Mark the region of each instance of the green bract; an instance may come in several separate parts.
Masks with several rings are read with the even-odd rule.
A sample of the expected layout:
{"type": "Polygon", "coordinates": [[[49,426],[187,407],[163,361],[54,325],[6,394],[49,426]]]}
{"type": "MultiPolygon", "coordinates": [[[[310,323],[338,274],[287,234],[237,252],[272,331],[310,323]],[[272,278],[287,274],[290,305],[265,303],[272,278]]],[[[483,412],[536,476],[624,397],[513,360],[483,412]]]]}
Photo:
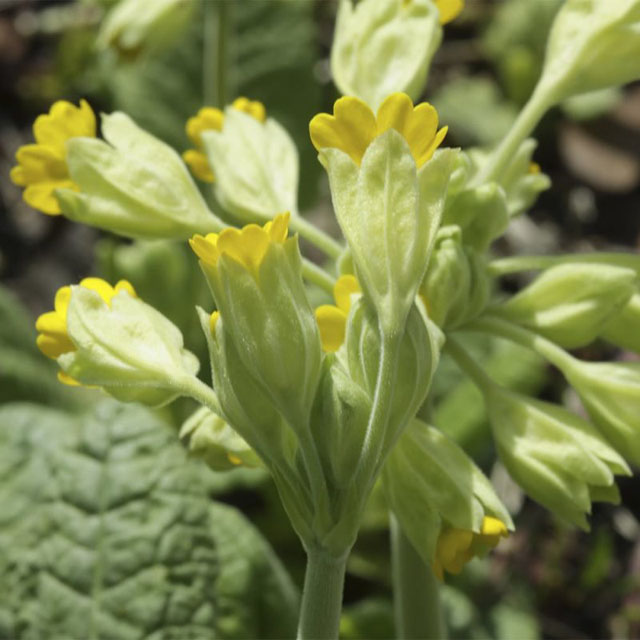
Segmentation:
{"type": "Polygon", "coordinates": [[[67,314],[67,332],[76,349],[57,358],[60,367],[70,376],[83,384],[99,386],[121,401],[136,401],[152,405],[166,404],[182,394],[200,367],[196,357],[184,348],[182,334],[170,321],[147,304],[123,291],[115,295],[109,306],[96,292],[81,286],[71,286],[72,293],[67,314]]]}
{"type": "Polygon", "coordinates": [[[359,281],[365,293],[372,300],[385,332],[396,333],[401,330],[425,272],[432,246],[442,213],[447,186],[457,152],[448,149],[438,151],[418,171],[407,142],[396,130],[390,130],[375,139],[368,147],[359,168],[343,151],[329,147],[319,152],[328,172],[336,215],[350,246],[359,281]]]}
{"type": "Polygon", "coordinates": [[[276,214],[287,211],[297,213],[297,196],[299,165],[297,148],[286,131],[275,119],[268,118],[264,123],[249,115],[232,107],[226,107],[224,118],[224,125],[221,131],[209,130],[203,132],[202,137],[209,162],[216,177],[214,185],[215,194],[221,205],[240,221],[247,222],[270,219],[276,214]]]}
{"type": "Polygon", "coordinates": [[[564,347],[572,348],[585,345],[591,342],[599,335],[610,319],[624,307],[635,290],[637,277],[634,270],[603,264],[575,263],[558,265],[547,270],[526,288],[493,311],[513,321],[533,329],[564,347]]]}
{"type": "Polygon", "coordinates": [[[623,84],[640,78],[640,0],[567,0],[557,15],[549,35],[545,63],[538,89],[543,93],[547,92],[554,103],[572,95],[623,84]]]}
{"type": "Polygon", "coordinates": [[[201,407],[186,420],[180,430],[180,438],[187,443],[190,454],[203,459],[209,467],[217,471],[224,471],[235,468],[240,465],[248,467],[261,467],[261,461],[244,439],[220,417],[205,407],[201,407]]]}
{"type": "Polygon", "coordinates": [[[73,220],[102,228],[125,236],[139,238],[178,238],[185,239],[194,233],[218,230],[223,226],[221,221],[211,213],[179,155],[170,147],[139,127],[124,113],[118,112],[102,116],[102,131],[106,142],[91,138],[73,138],[67,142],[67,161],[72,179],[80,188],[80,192],[61,188],[55,192],[64,215],[73,220]]]}
{"type": "Polygon", "coordinates": [[[359,97],[375,110],[389,94],[400,91],[405,92],[415,99],[421,94],[426,83],[431,58],[440,44],[442,37],[438,11],[433,3],[428,0],[362,0],[354,7],[352,0],[340,0],[331,55],[331,67],[334,81],[342,94],[359,97]]]}
{"type": "Polygon", "coordinates": [[[383,472],[384,488],[389,500],[391,509],[398,518],[404,531],[426,563],[433,564],[439,535],[444,525],[464,530],[480,532],[484,516],[492,516],[503,522],[510,529],[514,528],[509,513],[496,495],[488,479],[458,445],[451,441],[438,430],[415,418],[407,428],[390,455],[383,472]]]}
{"type": "Polygon", "coordinates": [[[620,455],[602,439],[594,427],[584,420],[558,406],[526,397],[493,385],[484,389],[487,408],[499,455],[510,474],[531,497],[552,511],[559,517],[585,529],[588,525],[585,514],[591,512],[591,501],[619,502],[619,493],[614,481],[614,474],[630,475],[630,470],[620,455]]]}

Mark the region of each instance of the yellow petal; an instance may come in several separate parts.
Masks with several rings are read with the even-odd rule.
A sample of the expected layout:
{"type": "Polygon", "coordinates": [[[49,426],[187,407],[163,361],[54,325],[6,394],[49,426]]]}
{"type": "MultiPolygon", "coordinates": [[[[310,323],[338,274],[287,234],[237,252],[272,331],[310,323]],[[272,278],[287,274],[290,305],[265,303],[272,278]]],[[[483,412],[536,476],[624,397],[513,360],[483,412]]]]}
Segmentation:
{"type": "Polygon", "coordinates": [[[376,118],[377,124],[377,136],[392,128],[404,135],[410,119],[413,113],[413,102],[407,94],[403,93],[393,93],[386,98],[379,107],[376,118]]]}
{"type": "Polygon", "coordinates": [[[288,225],[290,217],[289,211],[282,214],[278,214],[273,220],[267,222],[263,227],[269,236],[272,242],[282,243],[286,240],[288,233],[288,225]]]}
{"type": "Polygon", "coordinates": [[[270,238],[267,232],[260,226],[253,224],[249,224],[241,230],[233,229],[226,229],[221,232],[218,238],[217,247],[219,253],[227,255],[246,267],[248,269],[255,272],[263,259],[269,246],[270,238]]]}
{"type": "Polygon", "coordinates": [[[215,266],[219,257],[219,253],[217,247],[218,234],[211,233],[204,237],[198,234],[194,235],[189,241],[190,246],[194,252],[202,261],[211,266],[215,266]]]}
{"type": "Polygon", "coordinates": [[[473,531],[451,528],[442,532],[438,538],[437,547],[437,556],[445,569],[449,571],[449,566],[453,565],[458,555],[470,548],[473,538],[473,531]]]}
{"type": "Polygon", "coordinates": [[[126,280],[121,280],[115,285],[114,289],[116,293],[125,290],[131,297],[138,298],[137,294],[134,288],[131,283],[126,280]]]}
{"type": "Polygon", "coordinates": [[[220,315],[219,311],[215,311],[211,313],[209,321],[210,330],[213,336],[214,334],[215,336],[216,326],[218,321],[220,317],[220,315]]]}
{"type": "Polygon", "coordinates": [[[43,145],[30,144],[20,147],[16,154],[16,160],[19,165],[13,169],[20,169],[19,175],[20,181],[13,181],[21,186],[25,186],[32,183],[44,181],[67,180],[69,179],[68,169],[63,155],[61,155],[53,148],[43,145]]]}
{"type": "Polygon", "coordinates": [[[422,154],[418,156],[414,156],[416,160],[417,167],[419,168],[426,162],[431,158],[444,139],[448,131],[448,126],[445,126],[438,131],[431,144],[422,154]]]}
{"type": "Polygon", "coordinates": [[[44,114],[38,117],[34,123],[33,130],[36,142],[53,148],[63,155],[66,155],[66,141],[73,137],[96,137],[96,124],[95,115],[86,101],[81,100],[79,108],[67,101],[57,101],[51,108],[48,114],[44,114]]]}
{"type": "Polygon", "coordinates": [[[60,215],[61,211],[60,206],[54,194],[56,188],[68,188],[75,185],[69,181],[67,182],[44,182],[28,185],[23,192],[23,199],[32,207],[48,215],[60,215]]]}
{"type": "Polygon", "coordinates": [[[227,452],[227,457],[228,459],[232,464],[237,466],[242,465],[242,459],[235,455],[230,452],[227,452]]]}
{"type": "Polygon", "coordinates": [[[456,18],[464,8],[464,0],[435,0],[437,6],[440,13],[440,24],[445,24],[456,18]]]}
{"type": "MultiPolygon", "coordinates": [[[[82,386],[82,384],[73,378],[63,371],[58,371],[57,377],[60,382],[66,385],[71,386],[82,386]]],[[[94,387],[87,387],[90,388],[96,388],[94,387]]]]}
{"type": "Polygon", "coordinates": [[[348,314],[351,304],[351,295],[362,292],[354,275],[343,275],[338,278],[333,288],[334,298],[338,308],[342,310],[345,314],[348,314]]]}
{"type": "Polygon", "coordinates": [[[54,307],[56,312],[66,317],[66,315],[71,296],[71,289],[69,286],[64,286],[57,290],[54,302],[54,307]]]}
{"type": "Polygon", "coordinates": [[[189,118],[186,124],[186,133],[195,145],[201,149],[203,145],[201,135],[203,131],[210,130],[214,130],[218,131],[222,130],[224,119],[224,115],[221,110],[213,107],[203,107],[198,112],[196,116],[189,118]]]}
{"type": "Polygon", "coordinates": [[[347,314],[336,306],[330,305],[322,305],[316,309],[315,314],[319,330],[322,347],[325,352],[336,352],[344,342],[346,331],[347,314]]]}
{"type": "Polygon", "coordinates": [[[79,285],[83,287],[98,293],[105,303],[109,304],[115,293],[114,288],[106,281],[100,278],[92,277],[88,277],[80,281],[79,285]]]}
{"type": "Polygon", "coordinates": [[[266,119],[266,110],[263,104],[258,101],[252,101],[244,97],[238,97],[232,104],[233,108],[248,114],[260,122],[264,122],[266,119]]]}
{"type": "Polygon", "coordinates": [[[508,531],[506,526],[503,522],[496,518],[489,516],[485,516],[483,520],[481,531],[481,535],[504,536],[508,536],[508,531]]]}
{"type": "Polygon", "coordinates": [[[311,139],[314,146],[318,150],[329,147],[340,149],[349,155],[355,163],[359,165],[367,148],[376,135],[376,118],[368,106],[358,98],[347,96],[337,100],[334,105],[334,115],[324,114],[318,114],[311,121],[309,126],[311,139]]]}
{"type": "Polygon", "coordinates": [[[207,156],[203,152],[193,149],[183,152],[182,157],[185,162],[190,168],[193,174],[202,181],[211,183],[215,181],[215,177],[209,164],[207,156]]]}

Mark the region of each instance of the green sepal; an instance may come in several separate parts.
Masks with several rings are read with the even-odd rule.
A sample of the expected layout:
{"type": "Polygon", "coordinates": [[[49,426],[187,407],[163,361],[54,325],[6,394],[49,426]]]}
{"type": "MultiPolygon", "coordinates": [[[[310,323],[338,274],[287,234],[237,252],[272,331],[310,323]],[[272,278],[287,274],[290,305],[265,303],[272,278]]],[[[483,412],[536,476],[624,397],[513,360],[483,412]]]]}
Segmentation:
{"type": "Polygon", "coordinates": [[[102,387],[113,396],[123,401],[135,401],[158,406],[170,402],[183,392],[185,378],[192,378],[200,367],[196,357],[184,348],[182,334],[168,319],[147,304],[123,291],[115,295],[108,306],[98,293],[81,286],[71,286],[72,292],[67,314],[67,333],[77,349],[57,357],[58,364],[65,372],[82,384],[102,387]]]}
{"type": "Polygon", "coordinates": [[[180,430],[179,436],[182,441],[186,443],[190,454],[195,457],[203,459],[209,467],[216,471],[225,471],[243,466],[251,468],[263,466],[261,460],[243,438],[219,416],[205,407],[201,407],[192,414],[183,424],[180,430]]]}
{"type": "Polygon", "coordinates": [[[567,0],[556,16],[549,36],[544,66],[538,89],[549,92],[551,101],[555,103],[570,96],[608,87],[626,84],[640,77],[640,2],[636,0],[567,0]]]}
{"type": "Polygon", "coordinates": [[[299,161],[297,148],[286,130],[275,119],[269,118],[263,123],[251,116],[232,107],[226,107],[222,131],[209,130],[202,133],[202,138],[209,163],[215,176],[214,189],[217,199],[226,210],[239,220],[245,223],[270,220],[278,213],[289,212],[295,215],[297,211],[297,197],[299,174],[299,161]]]}
{"type": "Polygon", "coordinates": [[[229,256],[221,255],[216,267],[202,266],[224,323],[225,330],[245,367],[266,391],[279,411],[297,428],[304,428],[315,396],[320,372],[322,354],[317,322],[309,304],[301,275],[301,259],[296,236],[280,244],[271,242],[256,274],[229,256]]]}
{"type": "Polygon", "coordinates": [[[597,363],[580,361],[574,358],[569,358],[564,362],[558,363],[569,382],[577,391],[592,420],[604,435],[624,458],[636,465],[640,465],[640,363],[636,362],[597,363]]]}
{"type": "Polygon", "coordinates": [[[510,320],[535,330],[551,340],[567,348],[574,348],[588,344],[598,336],[611,318],[624,308],[636,287],[637,274],[630,269],[603,264],[586,263],[559,264],[546,270],[529,286],[500,306],[495,307],[493,311],[510,320]]]}
{"type": "Polygon", "coordinates": [[[102,131],[105,141],[94,138],[72,138],[67,143],[67,162],[71,178],[81,190],[57,189],[56,194],[63,213],[69,219],[133,238],[158,238],[185,239],[194,234],[220,230],[223,224],[208,208],[180,156],[170,147],[139,127],[124,113],[116,112],[110,115],[102,114],[102,131]]]}
{"type": "Polygon", "coordinates": [[[437,151],[433,158],[417,170],[407,142],[396,130],[389,130],[375,139],[368,148],[359,167],[341,150],[330,148],[322,149],[320,156],[328,171],[334,207],[339,222],[350,247],[359,282],[365,295],[372,301],[385,332],[397,334],[401,332],[419,286],[423,278],[442,213],[449,177],[454,165],[457,150],[447,149],[437,151]]]}
{"type": "Polygon", "coordinates": [[[620,347],[640,354],[640,293],[635,292],[630,298],[627,304],[617,313],[609,319],[603,328],[601,333],[601,337],[620,347]]]}
{"type": "Polygon", "coordinates": [[[356,96],[366,102],[375,111],[386,97],[395,92],[405,92],[415,101],[422,93],[426,83],[431,60],[442,39],[442,29],[439,23],[439,14],[434,4],[428,0],[362,0],[354,7],[352,0],[341,0],[338,6],[333,44],[331,50],[331,68],[334,81],[342,94],[356,96]]]}
{"type": "Polygon", "coordinates": [[[420,294],[425,302],[430,319],[439,327],[454,328],[479,315],[487,305],[491,288],[491,282],[486,272],[484,258],[473,249],[464,245],[461,231],[458,226],[453,225],[440,228],[428,269],[420,289],[420,294]]]}
{"type": "Polygon", "coordinates": [[[614,475],[631,475],[630,470],[623,458],[605,441],[591,424],[559,406],[529,398],[493,385],[485,391],[485,400],[499,456],[510,474],[529,496],[553,512],[559,517],[584,529],[588,529],[586,514],[590,513],[592,496],[603,497],[612,493],[599,491],[614,484],[614,475]]]}
{"type": "Polygon", "coordinates": [[[415,418],[410,423],[389,456],[383,471],[383,484],[391,509],[399,520],[403,530],[426,563],[432,564],[435,556],[437,541],[443,526],[447,526],[480,533],[484,516],[492,516],[503,522],[511,530],[515,529],[510,515],[495,493],[488,479],[460,447],[437,429],[415,418]]]}

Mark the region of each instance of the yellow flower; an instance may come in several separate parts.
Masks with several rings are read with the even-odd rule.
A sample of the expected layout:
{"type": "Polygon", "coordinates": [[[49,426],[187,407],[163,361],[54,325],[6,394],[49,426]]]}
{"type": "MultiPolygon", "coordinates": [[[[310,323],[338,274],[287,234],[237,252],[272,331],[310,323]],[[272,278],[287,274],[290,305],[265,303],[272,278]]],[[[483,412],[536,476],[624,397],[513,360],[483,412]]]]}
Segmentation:
{"type": "Polygon", "coordinates": [[[437,577],[442,580],[444,570],[453,574],[457,574],[461,572],[465,564],[471,560],[474,556],[482,554],[496,546],[499,542],[501,537],[509,536],[506,525],[496,517],[484,516],[480,534],[472,531],[453,528],[448,528],[441,532],[437,543],[436,556],[433,568],[437,577]]]}
{"type": "MultiPolygon", "coordinates": [[[[36,343],[41,352],[49,358],[57,359],[60,355],[77,350],[67,332],[67,313],[72,293],[71,286],[64,286],[57,291],[54,301],[54,311],[48,312],[39,316],[36,322],[36,328],[39,333],[36,343]]],[[[78,285],[98,293],[108,306],[112,298],[120,291],[124,290],[132,296],[137,297],[134,288],[128,281],[122,280],[113,287],[105,281],[99,278],[90,277],[82,280],[78,285]]],[[[59,372],[58,377],[61,382],[72,385],[78,385],[78,382],[63,372],[59,372]]]]}
{"type": "MultiPolygon", "coordinates": [[[[186,126],[186,133],[196,148],[185,151],[181,156],[191,169],[194,175],[205,182],[214,182],[215,178],[204,150],[204,145],[201,137],[203,132],[209,130],[221,131],[224,123],[224,112],[216,107],[202,107],[195,116],[188,119],[186,126]]],[[[252,101],[244,97],[238,97],[232,104],[233,108],[248,114],[260,122],[264,122],[266,118],[266,111],[264,105],[258,101],[252,101]]]]}
{"type": "Polygon", "coordinates": [[[453,20],[460,14],[464,7],[464,0],[434,0],[440,14],[440,24],[445,24],[453,20]]]}
{"type": "Polygon", "coordinates": [[[90,106],[85,100],[81,100],[79,108],[66,101],[58,101],[53,104],[48,114],[40,115],[34,122],[33,129],[35,144],[25,145],[19,148],[16,154],[18,165],[12,168],[10,175],[12,181],[17,185],[25,188],[23,198],[29,205],[49,215],[59,215],[61,211],[57,200],[54,195],[54,190],[58,188],[78,189],[77,185],[71,180],[66,162],[66,142],[73,137],[96,137],[96,118],[90,106]]]}
{"type": "Polygon", "coordinates": [[[349,96],[340,98],[334,103],[334,115],[324,113],[314,116],[309,126],[312,143],[317,150],[329,147],[340,149],[349,155],[356,164],[360,165],[366,150],[374,139],[390,129],[395,129],[404,137],[419,168],[432,157],[447,133],[447,127],[438,130],[438,114],[434,107],[428,103],[422,103],[414,107],[411,97],[403,93],[394,93],[387,97],[380,106],[376,116],[366,104],[358,98],[349,96]]]}
{"type": "Polygon", "coordinates": [[[344,341],[345,337],[347,319],[351,304],[351,295],[362,292],[354,275],[343,275],[336,282],[334,286],[334,298],[337,305],[322,305],[316,309],[315,314],[319,330],[323,351],[328,352],[336,352],[344,341]]]}
{"type": "Polygon", "coordinates": [[[228,228],[219,233],[211,233],[204,236],[197,234],[189,242],[192,249],[204,264],[215,268],[221,255],[227,255],[256,275],[270,245],[276,243],[283,244],[287,238],[290,213],[282,213],[261,227],[255,224],[249,224],[241,229],[228,228]]]}

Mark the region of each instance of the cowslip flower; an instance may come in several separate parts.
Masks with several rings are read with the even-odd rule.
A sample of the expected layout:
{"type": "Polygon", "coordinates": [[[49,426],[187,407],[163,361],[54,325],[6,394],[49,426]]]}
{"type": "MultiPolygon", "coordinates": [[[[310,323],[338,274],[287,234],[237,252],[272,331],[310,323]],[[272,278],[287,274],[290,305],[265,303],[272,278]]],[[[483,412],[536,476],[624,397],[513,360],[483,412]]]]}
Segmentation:
{"type": "MultiPolygon", "coordinates": [[[[202,139],[202,132],[210,130],[221,131],[224,123],[224,112],[216,107],[203,107],[198,112],[196,116],[189,118],[186,124],[186,133],[196,147],[183,152],[183,159],[189,166],[196,177],[203,181],[211,183],[215,181],[215,177],[211,168],[204,150],[204,143],[202,139]]],[[[259,122],[264,122],[266,118],[266,111],[264,105],[258,101],[252,101],[244,97],[239,97],[232,103],[232,107],[251,116],[259,122]]]]}
{"type": "Polygon", "coordinates": [[[392,128],[398,131],[407,142],[418,169],[430,159],[443,140],[448,130],[446,126],[438,130],[438,113],[432,105],[425,102],[414,107],[411,97],[404,93],[393,93],[384,100],[375,115],[365,102],[356,97],[348,96],[339,99],[335,102],[333,115],[322,113],[315,116],[311,121],[309,127],[312,143],[318,151],[325,148],[336,148],[346,153],[359,166],[368,147],[376,138],[392,128]]]}
{"type": "Polygon", "coordinates": [[[432,567],[436,576],[442,581],[444,577],[444,571],[455,575],[461,572],[465,564],[477,556],[482,556],[497,546],[501,538],[506,538],[509,534],[507,527],[501,520],[490,516],[484,516],[480,532],[476,532],[452,527],[444,528],[440,534],[437,542],[435,558],[432,567]]]}
{"type": "MultiPolygon", "coordinates": [[[[71,286],[64,286],[57,291],[54,301],[54,310],[40,315],[36,322],[36,328],[39,333],[36,343],[41,352],[48,357],[55,360],[62,355],[76,350],[76,347],[69,336],[67,328],[67,314],[72,293],[71,286]]],[[[114,287],[100,278],[90,277],[82,280],[78,285],[99,294],[106,304],[110,305],[112,298],[121,291],[126,291],[131,297],[138,297],[132,285],[127,280],[121,280],[114,287]]],[[[58,371],[58,378],[62,383],[75,386],[81,384],[63,371],[58,371]]]]}
{"type": "Polygon", "coordinates": [[[343,275],[336,281],[333,292],[336,305],[322,305],[315,310],[315,314],[318,325],[323,351],[328,352],[336,352],[345,340],[346,326],[348,314],[351,307],[351,296],[362,292],[354,275],[343,275]]]}
{"type": "Polygon", "coordinates": [[[435,0],[435,3],[438,9],[440,16],[440,24],[444,25],[452,21],[460,14],[464,7],[464,0],[435,0]]]}
{"type": "Polygon", "coordinates": [[[11,179],[16,185],[24,187],[23,198],[29,205],[48,215],[58,215],[62,212],[55,196],[55,190],[59,188],[78,190],[77,185],[71,180],[66,160],[67,152],[67,141],[76,137],[96,137],[96,117],[86,100],[80,100],[79,108],[69,102],[60,100],[54,103],[48,114],[40,115],[35,121],[33,127],[35,143],[21,146],[16,153],[17,166],[13,167],[10,174],[11,179]]]}

